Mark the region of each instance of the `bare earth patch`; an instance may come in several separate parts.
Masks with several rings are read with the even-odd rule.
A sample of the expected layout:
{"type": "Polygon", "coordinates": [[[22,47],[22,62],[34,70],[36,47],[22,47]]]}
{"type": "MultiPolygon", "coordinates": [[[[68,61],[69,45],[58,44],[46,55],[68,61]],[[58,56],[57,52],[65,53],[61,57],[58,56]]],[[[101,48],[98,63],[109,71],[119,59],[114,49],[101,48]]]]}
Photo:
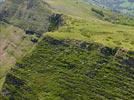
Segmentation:
{"type": "Polygon", "coordinates": [[[22,58],[20,57],[25,55],[25,51],[26,53],[33,45],[33,43],[31,42],[29,37],[27,36],[26,35],[24,31],[20,29],[13,26],[7,25],[3,26],[1,26],[0,33],[0,91],[2,86],[2,85],[4,81],[6,74],[15,63],[16,61],[16,59],[19,59],[22,58]]]}

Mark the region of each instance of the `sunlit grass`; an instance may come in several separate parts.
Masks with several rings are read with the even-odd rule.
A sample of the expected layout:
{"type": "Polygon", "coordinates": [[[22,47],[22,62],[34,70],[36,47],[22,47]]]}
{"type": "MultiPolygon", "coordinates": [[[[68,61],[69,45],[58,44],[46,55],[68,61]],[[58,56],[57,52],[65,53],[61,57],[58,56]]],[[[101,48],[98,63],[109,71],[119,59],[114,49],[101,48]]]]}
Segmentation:
{"type": "Polygon", "coordinates": [[[67,18],[66,24],[62,27],[58,29],[58,31],[53,32],[49,32],[45,35],[49,35],[49,36],[61,39],[74,39],[86,41],[92,41],[100,43],[107,46],[114,47],[120,47],[131,50],[134,50],[134,31],[133,27],[123,26],[124,25],[119,25],[108,23],[99,23],[91,21],[87,21],[75,19],[67,18]]]}

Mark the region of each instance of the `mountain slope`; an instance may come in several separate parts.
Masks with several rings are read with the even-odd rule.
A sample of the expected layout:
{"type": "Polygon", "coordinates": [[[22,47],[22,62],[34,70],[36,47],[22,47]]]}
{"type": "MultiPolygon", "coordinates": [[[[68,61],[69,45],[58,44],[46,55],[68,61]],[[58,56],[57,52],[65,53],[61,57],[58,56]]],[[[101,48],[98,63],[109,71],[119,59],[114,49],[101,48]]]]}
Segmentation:
{"type": "Polygon", "coordinates": [[[9,99],[13,99],[18,100],[18,99],[29,100],[57,100],[72,100],[76,99],[85,100],[89,100],[96,99],[94,100],[107,99],[105,100],[112,99],[130,99],[134,98],[133,91],[134,88],[133,83],[134,82],[133,77],[133,72],[134,70],[132,66],[133,62],[133,58],[132,57],[131,52],[126,53],[123,49],[113,49],[101,46],[101,45],[93,43],[88,43],[80,41],[62,40],[56,40],[52,38],[47,37],[42,40],[34,51],[29,55],[23,58],[23,60],[18,62],[14,68],[11,72],[7,74],[6,82],[4,85],[3,91],[2,93],[4,97],[3,100],[9,99]]]}
{"type": "Polygon", "coordinates": [[[4,22],[1,22],[0,27],[0,89],[1,91],[1,87],[4,79],[6,75],[7,71],[9,71],[12,66],[13,65],[14,65],[16,60],[25,55],[25,52],[29,52],[27,51],[34,45],[30,40],[30,39],[25,33],[22,29],[15,27],[4,22]]]}
{"type": "Polygon", "coordinates": [[[85,2],[85,0],[75,0],[71,1],[69,0],[65,0],[63,3],[63,0],[42,0],[48,3],[55,11],[66,14],[67,15],[69,15],[84,19],[97,21],[98,22],[102,22],[106,21],[119,24],[134,26],[134,18],[130,18],[124,15],[118,13],[112,12],[109,10],[104,9],[100,7],[93,5],[90,3],[85,2]],[[102,19],[104,21],[101,21],[102,19]],[[98,20],[99,19],[101,20],[98,20]]]}
{"type": "Polygon", "coordinates": [[[71,18],[66,17],[65,20],[66,20],[66,24],[62,27],[58,28],[60,29],[54,32],[48,32],[46,35],[59,39],[73,39],[85,41],[89,42],[93,41],[94,42],[100,43],[106,46],[113,47],[115,48],[116,47],[124,48],[128,50],[134,50],[134,46],[133,42],[134,38],[134,31],[133,27],[131,27],[120,25],[108,23],[99,23],[95,21],[89,20],[89,21],[81,19],[77,19],[71,18]]]}
{"type": "Polygon", "coordinates": [[[29,30],[39,32],[46,32],[48,29],[49,24],[49,20],[48,20],[51,13],[51,11],[49,9],[48,5],[44,2],[43,2],[40,0],[36,1],[38,0],[27,0],[29,1],[23,0],[5,0],[5,1],[1,7],[0,8],[0,13],[2,18],[9,23],[21,28],[25,30],[29,30]]]}
{"type": "MultiPolygon", "coordinates": [[[[132,23],[130,26],[124,25],[119,25],[123,23],[114,24],[109,21],[105,21],[104,16],[110,16],[110,20],[114,14],[108,10],[91,5],[89,5],[81,0],[79,1],[65,0],[67,1],[59,0],[39,0],[39,2],[45,2],[46,8],[42,7],[40,12],[38,12],[39,15],[43,21],[40,20],[32,21],[32,23],[36,23],[33,29],[25,24],[27,23],[20,23],[26,20],[28,21],[31,20],[22,14],[19,18],[13,13],[13,15],[7,16],[2,17],[2,20],[19,27],[23,30],[26,35],[28,35],[28,39],[32,38],[37,39],[38,37],[38,32],[42,34],[41,37],[39,35],[39,41],[34,43],[35,45],[29,53],[25,52],[26,54],[23,58],[19,59],[15,65],[11,69],[7,74],[5,81],[2,87],[2,100],[40,100],[77,100],[91,100],[93,99],[98,100],[121,99],[130,100],[134,98],[133,92],[134,88],[133,84],[134,82],[134,74],[133,76],[134,69],[133,65],[134,65],[134,31],[132,23]],[[49,24],[46,29],[38,27],[44,25],[44,21],[49,24]],[[45,17],[43,17],[44,13],[47,13],[45,17]],[[46,31],[50,31],[46,33],[46,31]]],[[[36,10],[30,9],[28,11],[22,10],[15,6],[15,12],[24,12],[28,15],[32,14],[36,16],[35,12],[37,11],[39,4],[36,10]]],[[[11,8],[6,11],[11,12],[13,11],[11,9],[14,4],[11,4],[11,8]]],[[[22,0],[19,7],[26,8],[20,5],[25,3],[22,0]]],[[[119,22],[125,17],[119,17],[119,22]]],[[[133,24],[133,19],[126,18],[129,19],[133,24]]]]}
{"type": "Polygon", "coordinates": [[[100,6],[102,6],[112,9],[114,11],[121,12],[129,15],[134,16],[133,12],[134,14],[134,1],[132,0],[85,0],[91,2],[100,6]]]}
{"type": "Polygon", "coordinates": [[[40,33],[48,31],[49,25],[50,27],[50,22],[49,18],[52,14],[50,10],[49,12],[49,8],[48,5],[43,2],[30,0],[29,1],[23,0],[4,0],[6,1],[2,3],[0,7],[0,90],[6,75],[6,74],[15,63],[16,61],[20,59],[33,49],[33,48],[41,38],[42,34],[40,33]]]}

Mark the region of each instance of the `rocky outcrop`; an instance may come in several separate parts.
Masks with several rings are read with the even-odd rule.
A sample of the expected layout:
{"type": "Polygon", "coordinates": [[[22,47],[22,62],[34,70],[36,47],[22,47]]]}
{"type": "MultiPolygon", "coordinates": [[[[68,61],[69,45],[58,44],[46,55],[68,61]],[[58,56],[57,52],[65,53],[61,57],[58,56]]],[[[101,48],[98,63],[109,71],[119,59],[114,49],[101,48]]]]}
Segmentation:
{"type": "Polygon", "coordinates": [[[117,50],[117,49],[112,48],[108,47],[105,47],[101,48],[101,53],[106,56],[114,56],[116,54],[117,50]]]}
{"type": "Polygon", "coordinates": [[[61,40],[54,39],[50,37],[46,37],[45,39],[44,37],[44,41],[45,41],[53,45],[61,45],[65,44],[65,42],[61,40]]]}
{"type": "Polygon", "coordinates": [[[10,74],[8,74],[6,80],[7,83],[12,84],[13,84],[17,87],[23,86],[25,83],[24,81],[10,74]]]}
{"type": "Polygon", "coordinates": [[[63,20],[62,16],[64,15],[61,14],[53,14],[49,17],[50,25],[48,31],[53,31],[57,29],[63,24],[63,20]]]}

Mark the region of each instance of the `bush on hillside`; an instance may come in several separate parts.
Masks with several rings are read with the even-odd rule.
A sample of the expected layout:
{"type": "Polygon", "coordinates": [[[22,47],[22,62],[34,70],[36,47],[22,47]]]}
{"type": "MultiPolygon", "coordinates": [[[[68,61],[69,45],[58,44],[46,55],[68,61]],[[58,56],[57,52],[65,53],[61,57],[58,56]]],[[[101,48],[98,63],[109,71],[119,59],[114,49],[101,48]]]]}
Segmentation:
{"type": "Polygon", "coordinates": [[[93,8],[91,10],[96,13],[103,17],[104,17],[104,15],[103,11],[93,8]]]}

